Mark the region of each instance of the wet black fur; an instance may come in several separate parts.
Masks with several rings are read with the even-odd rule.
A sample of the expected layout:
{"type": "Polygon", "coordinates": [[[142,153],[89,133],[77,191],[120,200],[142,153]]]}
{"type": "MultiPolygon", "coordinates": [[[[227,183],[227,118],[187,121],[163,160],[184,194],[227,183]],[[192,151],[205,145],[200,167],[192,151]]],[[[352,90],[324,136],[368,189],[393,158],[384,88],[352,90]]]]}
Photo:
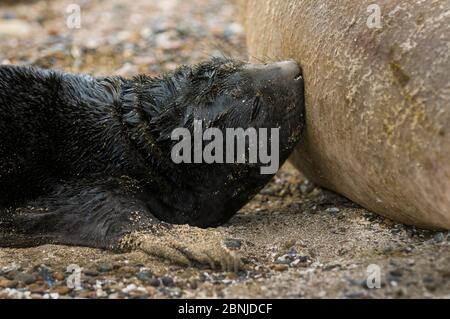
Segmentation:
{"type": "Polygon", "coordinates": [[[299,139],[303,123],[303,83],[295,87],[282,83],[253,86],[256,75],[243,71],[245,63],[217,59],[195,66],[183,67],[161,78],[152,78],[141,75],[128,79],[117,77],[97,78],[54,71],[15,66],[0,66],[0,246],[27,246],[50,243],[105,247],[115,246],[122,235],[138,229],[151,229],[152,225],[164,221],[170,223],[186,223],[202,227],[215,226],[224,223],[243,205],[268,182],[271,176],[259,174],[259,165],[237,164],[174,164],[170,158],[170,150],[175,142],[170,139],[171,131],[178,126],[192,128],[193,119],[202,119],[211,127],[280,127],[280,162],[285,160],[299,139]],[[133,214],[139,215],[139,223],[132,219],[133,214]]]}

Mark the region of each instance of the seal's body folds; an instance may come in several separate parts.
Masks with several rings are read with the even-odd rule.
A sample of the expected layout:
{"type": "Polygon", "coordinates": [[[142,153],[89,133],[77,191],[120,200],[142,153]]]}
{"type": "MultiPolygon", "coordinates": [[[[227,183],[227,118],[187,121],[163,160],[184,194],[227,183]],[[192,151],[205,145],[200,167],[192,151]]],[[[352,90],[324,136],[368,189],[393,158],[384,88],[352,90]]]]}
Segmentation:
{"type": "Polygon", "coordinates": [[[141,75],[130,79],[118,77],[97,78],[54,71],[14,66],[0,66],[0,246],[28,246],[49,243],[79,245],[97,247],[115,247],[123,236],[136,230],[151,231],[154,226],[167,223],[189,224],[201,227],[217,226],[225,222],[270,180],[271,175],[260,175],[259,165],[235,164],[175,164],[169,156],[173,144],[170,134],[177,127],[192,128],[193,121],[200,119],[209,126],[224,129],[228,127],[280,127],[280,161],[285,161],[300,137],[303,123],[303,84],[298,67],[292,62],[255,66],[231,60],[215,59],[198,65],[182,67],[158,79],[141,75]]]}

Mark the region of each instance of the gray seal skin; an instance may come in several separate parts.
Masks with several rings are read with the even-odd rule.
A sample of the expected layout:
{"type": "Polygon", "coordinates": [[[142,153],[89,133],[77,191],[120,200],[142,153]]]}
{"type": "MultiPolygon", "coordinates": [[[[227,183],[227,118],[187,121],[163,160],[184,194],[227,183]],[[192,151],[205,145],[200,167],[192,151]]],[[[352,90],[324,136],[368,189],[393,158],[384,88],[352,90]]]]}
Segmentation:
{"type": "Polygon", "coordinates": [[[171,228],[170,224],[188,224],[204,228],[223,224],[256,194],[273,176],[260,174],[261,163],[251,164],[175,164],[170,157],[172,147],[178,141],[172,141],[171,133],[175,128],[184,127],[192,131],[194,120],[203,120],[204,127],[229,128],[279,128],[280,164],[285,161],[300,139],[303,123],[304,98],[301,71],[295,62],[289,61],[263,65],[255,65],[227,59],[214,59],[197,65],[184,66],[159,78],[138,75],[130,79],[115,77],[97,78],[54,71],[15,66],[0,66],[0,246],[21,247],[53,243],[116,249],[123,236],[138,230],[152,231],[155,226],[171,228]]]}

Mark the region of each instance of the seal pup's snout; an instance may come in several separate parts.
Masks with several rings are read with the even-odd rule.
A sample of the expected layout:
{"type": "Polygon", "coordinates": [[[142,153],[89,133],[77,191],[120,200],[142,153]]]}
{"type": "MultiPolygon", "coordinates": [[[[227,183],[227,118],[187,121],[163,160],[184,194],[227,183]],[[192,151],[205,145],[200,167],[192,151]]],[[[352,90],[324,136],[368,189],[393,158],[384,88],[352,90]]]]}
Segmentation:
{"type": "Polygon", "coordinates": [[[288,84],[294,82],[303,81],[302,72],[300,67],[296,62],[292,60],[287,60],[289,61],[284,61],[266,64],[247,64],[244,68],[248,73],[251,76],[256,80],[261,83],[267,82],[268,83],[272,83],[275,81],[279,84],[288,84]]]}
{"type": "Polygon", "coordinates": [[[272,66],[275,68],[279,68],[281,73],[281,76],[286,78],[288,81],[292,79],[296,81],[302,80],[302,71],[298,64],[294,61],[292,60],[288,60],[290,61],[285,61],[273,63],[272,66]]]}
{"type": "Polygon", "coordinates": [[[248,79],[253,91],[253,95],[258,97],[258,109],[252,113],[251,121],[256,125],[268,127],[274,127],[281,126],[291,131],[293,127],[301,125],[301,122],[304,109],[304,83],[302,69],[295,61],[291,60],[284,61],[265,64],[248,64],[243,66],[243,74],[248,79]]]}

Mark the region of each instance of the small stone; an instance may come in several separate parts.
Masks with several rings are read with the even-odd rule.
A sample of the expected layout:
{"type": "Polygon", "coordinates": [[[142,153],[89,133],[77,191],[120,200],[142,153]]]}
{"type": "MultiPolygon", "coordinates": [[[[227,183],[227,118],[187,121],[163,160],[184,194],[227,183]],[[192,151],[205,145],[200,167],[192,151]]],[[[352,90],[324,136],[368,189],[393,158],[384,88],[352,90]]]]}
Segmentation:
{"type": "Polygon", "coordinates": [[[33,299],[43,299],[43,296],[41,294],[33,293],[29,296],[33,299]]]}
{"type": "Polygon", "coordinates": [[[287,255],[287,254],[277,258],[275,262],[277,264],[283,264],[287,265],[291,263],[293,260],[290,255],[289,257],[289,255],[287,255]]]}
{"type": "Polygon", "coordinates": [[[98,298],[102,298],[107,297],[107,293],[102,289],[100,288],[96,290],[96,297],[98,298]]]}
{"type": "Polygon", "coordinates": [[[230,238],[226,238],[223,243],[224,243],[225,246],[230,249],[240,249],[242,244],[241,240],[230,238]]]}
{"type": "Polygon", "coordinates": [[[10,272],[9,270],[5,276],[7,279],[11,280],[15,280],[15,276],[19,273],[17,270],[10,270],[10,272]]]}
{"type": "Polygon", "coordinates": [[[164,286],[169,287],[170,287],[174,286],[174,282],[172,278],[167,276],[165,276],[161,278],[161,280],[164,286]]]}
{"type": "Polygon", "coordinates": [[[29,36],[32,29],[30,25],[25,21],[17,19],[11,19],[7,20],[0,20],[0,36],[9,37],[25,37],[29,36]]]}
{"type": "Polygon", "coordinates": [[[109,271],[113,270],[113,265],[109,263],[103,263],[101,264],[97,267],[97,270],[102,273],[107,272],[111,272],[109,271]]]}
{"type": "Polygon", "coordinates": [[[121,271],[120,276],[127,279],[132,277],[135,276],[138,271],[139,270],[135,268],[130,266],[124,266],[119,269],[120,273],[121,271]]]}
{"type": "Polygon", "coordinates": [[[327,208],[325,211],[325,212],[330,213],[338,213],[340,210],[336,207],[330,207],[332,208],[327,208]]]}
{"type": "Polygon", "coordinates": [[[440,243],[444,241],[445,239],[444,234],[441,232],[440,232],[436,234],[435,233],[434,240],[436,243],[440,243]]]}
{"type": "Polygon", "coordinates": [[[196,280],[194,279],[193,279],[189,281],[189,287],[194,290],[198,288],[198,284],[196,280]]]}
{"type": "Polygon", "coordinates": [[[32,284],[36,282],[36,276],[35,276],[32,274],[22,272],[18,272],[20,273],[17,273],[14,279],[15,280],[19,282],[23,283],[26,285],[32,284]]]}
{"type": "Polygon", "coordinates": [[[288,239],[290,240],[286,240],[283,244],[283,248],[290,251],[291,252],[295,251],[296,252],[294,245],[295,246],[297,242],[295,239],[288,239]]]}
{"type": "Polygon", "coordinates": [[[138,69],[137,66],[133,65],[132,63],[126,62],[126,63],[122,65],[119,69],[114,72],[116,74],[123,77],[130,76],[133,74],[138,73],[138,69]]]}
{"type": "Polygon", "coordinates": [[[229,38],[242,34],[243,30],[243,28],[241,24],[235,22],[226,26],[224,30],[224,36],[228,38],[229,38]]]}
{"type": "Polygon", "coordinates": [[[160,33],[155,36],[155,43],[158,48],[165,50],[176,50],[180,48],[182,44],[182,43],[174,38],[178,37],[172,32],[162,32],[164,33],[160,33]]]}
{"type": "Polygon", "coordinates": [[[161,284],[159,279],[157,278],[152,278],[149,282],[150,285],[154,287],[159,287],[160,285],[161,284]]]}
{"type": "Polygon", "coordinates": [[[68,287],[64,286],[57,286],[52,289],[52,291],[58,293],[60,295],[65,295],[69,293],[70,291],[70,289],[68,287]]]}
{"type": "Polygon", "coordinates": [[[403,273],[400,269],[398,269],[390,271],[390,275],[393,277],[400,277],[404,274],[403,273]]]}
{"type": "Polygon", "coordinates": [[[154,296],[156,294],[157,290],[153,287],[146,287],[146,289],[148,296],[154,296]]]}
{"type": "Polygon", "coordinates": [[[55,272],[54,274],[54,278],[59,281],[64,281],[65,279],[65,275],[61,272],[55,272]]]}
{"type": "Polygon", "coordinates": [[[15,288],[17,285],[18,284],[17,281],[13,280],[11,280],[4,278],[0,278],[0,288],[15,288]]]}
{"type": "Polygon", "coordinates": [[[389,284],[394,287],[398,286],[398,279],[400,278],[395,276],[389,275],[387,279],[388,279],[389,284]]]}
{"type": "Polygon", "coordinates": [[[325,265],[323,268],[324,271],[328,271],[332,270],[336,268],[340,268],[341,266],[340,264],[334,263],[330,263],[332,264],[325,265]]]}
{"type": "Polygon", "coordinates": [[[127,294],[136,289],[138,287],[134,284],[131,284],[126,287],[122,289],[122,292],[126,294],[127,294]]]}
{"type": "Polygon", "coordinates": [[[137,276],[138,279],[145,282],[150,282],[150,280],[151,280],[153,276],[151,272],[147,271],[142,271],[138,273],[137,276]]]}
{"type": "Polygon", "coordinates": [[[234,280],[238,279],[238,276],[236,272],[229,272],[227,275],[227,276],[230,280],[234,280]]]}
{"type": "Polygon", "coordinates": [[[30,292],[33,293],[43,294],[46,290],[46,287],[42,285],[35,283],[36,284],[32,284],[27,287],[30,292]]]}
{"type": "Polygon", "coordinates": [[[289,267],[287,265],[283,264],[278,264],[274,265],[273,269],[276,271],[279,271],[280,272],[288,270],[289,267]]]}
{"type": "Polygon", "coordinates": [[[99,274],[96,270],[90,269],[88,269],[84,271],[84,275],[94,277],[98,276],[99,274]]]}
{"type": "Polygon", "coordinates": [[[314,184],[311,183],[307,181],[306,182],[300,185],[300,192],[305,195],[306,194],[311,193],[314,189],[315,188],[314,184]]]}

